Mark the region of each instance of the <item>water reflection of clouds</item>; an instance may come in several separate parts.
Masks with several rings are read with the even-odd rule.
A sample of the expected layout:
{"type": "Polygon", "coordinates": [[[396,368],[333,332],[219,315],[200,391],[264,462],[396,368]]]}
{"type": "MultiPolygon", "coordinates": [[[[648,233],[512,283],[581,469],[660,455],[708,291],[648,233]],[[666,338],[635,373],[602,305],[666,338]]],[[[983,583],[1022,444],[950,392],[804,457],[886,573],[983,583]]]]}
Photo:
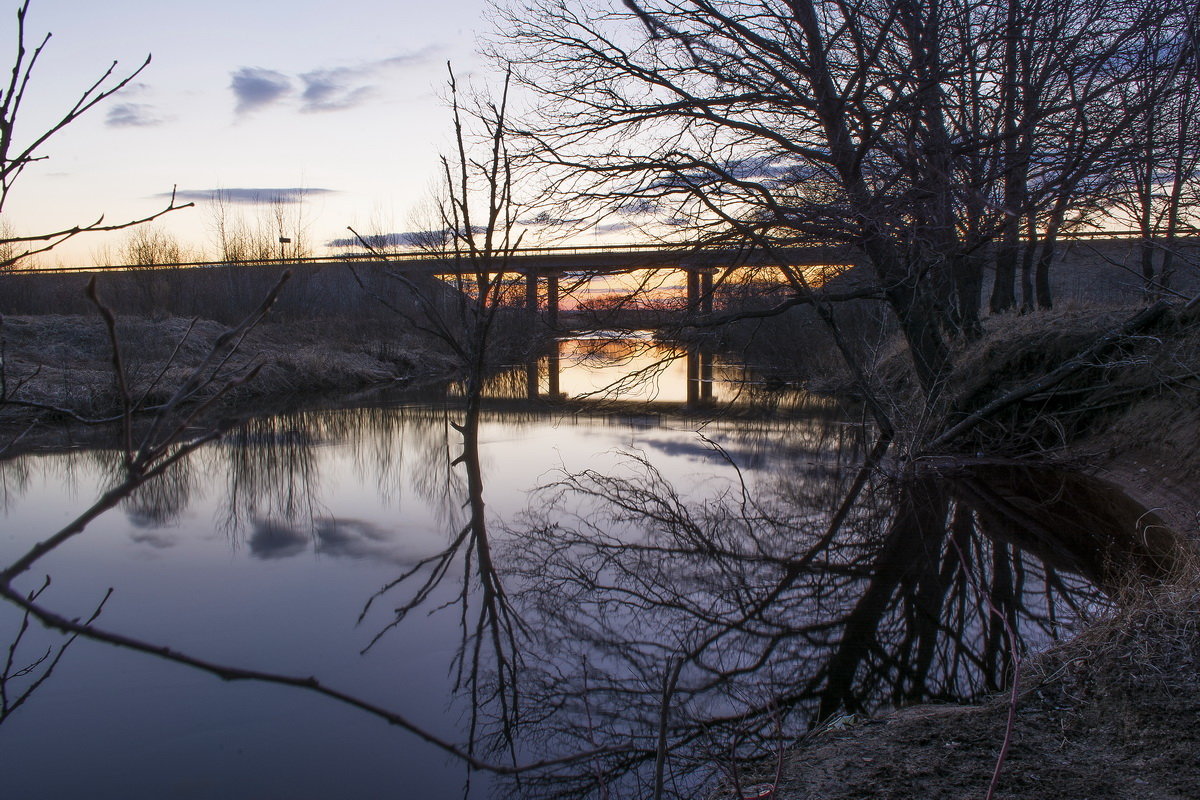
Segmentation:
{"type": "Polygon", "coordinates": [[[139,530],[131,532],[130,537],[132,541],[138,544],[144,544],[156,549],[162,550],[174,547],[178,544],[178,540],[174,537],[157,530],[139,530]]]}
{"type": "Polygon", "coordinates": [[[394,533],[365,520],[326,518],[317,521],[314,530],[317,538],[316,547],[318,553],[341,557],[364,559],[395,560],[394,533]]]}
{"type": "Polygon", "coordinates": [[[707,442],[699,437],[693,432],[688,438],[678,437],[644,437],[639,440],[639,444],[644,447],[672,457],[685,457],[693,461],[701,461],[706,462],[723,460],[717,451],[707,442]]]}
{"type": "Polygon", "coordinates": [[[667,456],[710,465],[730,462],[738,468],[744,470],[761,470],[769,468],[775,462],[790,463],[795,460],[798,450],[794,444],[786,440],[782,431],[772,440],[755,439],[748,441],[742,441],[716,431],[706,431],[703,437],[693,430],[681,430],[657,429],[651,432],[639,433],[638,447],[667,456]]]}
{"type": "Polygon", "coordinates": [[[252,520],[252,529],[248,542],[251,554],[257,558],[267,560],[290,558],[309,552],[341,558],[407,563],[415,561],[416,555],[402,553],[403,545],[394,532],[367,520],[327,517],[313,519],[311,528],[303,528],[276,519],[258,518],[252,520]]]}
{"type": "Polygon", "coordinates": [[[261,559],[280,559],[297,555],[306,550],[311,540],[307,534],[295,527],[276,520],[257,518],[251,521],[253,531],[248,539],[251,555],[261,559]]]}

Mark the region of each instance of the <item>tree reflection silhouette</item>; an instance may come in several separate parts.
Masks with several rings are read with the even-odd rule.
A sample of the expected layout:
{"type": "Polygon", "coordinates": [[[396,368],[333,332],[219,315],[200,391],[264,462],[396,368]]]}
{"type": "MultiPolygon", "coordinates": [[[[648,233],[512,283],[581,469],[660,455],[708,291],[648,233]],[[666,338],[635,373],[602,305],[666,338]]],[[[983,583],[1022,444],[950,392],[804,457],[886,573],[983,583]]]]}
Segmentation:
{"type": "Polygon", "coordinates": [[[741,485],[699,502],[674,487],[642,456],[632,455],[624,474],[589,472],[565,475],[536,499],[524,525],[513,527],[502,553],[516,590],[514,600],[530,631],[522,680],[529,741],[560,754],[596,747],[616,748],[593,761],[523,778],[522,792],[539,796],[572,797],[652,791],[656,761],[666,772],[665,786],[685,797],[723,761],[764,757],[835,715],[918,701],[968,701],[1005,684],[1017,647],[1021,652],[1055,637],[1062,620],[1104,601],[1087,576],[1069,574],[1016,547],[991,513],[980,513],[960,482],[922,473],[897,480],[873,473],[834,536],[829,536],[828,518],[853,488],[854,470],[825,470],[825,481],[792,483],[791,491],[755,497],[741,485]]]}
{"type": "MultiPolygon", "coordinates": [[[[443,612],[460,628],[453,666],[456,690],[469,707],[465,748],[437,743],[477,768],[526,770],[512,791],[523,796],[652,795],[656,786],[684,797],[725,762],[764,757],[840,714],[927,700],[964,701],[1005,685],[1015,656],[1054,637],[1065,620],[1104,602],[1102,592],[1133,570],[1152,576],[1164,570],[1171,543],[1154,516],[1100,487],[1053,473],[929,461],[892,476],[880,462],[886,440],[867,453],[864,431],[817,407],[782,436],[751,416],[709,430],[728,450],[707,439],[646,438],[647,452],[629,453],[615,469],[565,473],[532,496],[524,516],[489,520],[481,431],[497,414],[485,408],[481,381],[474,400],[458,395],[445,404],[302,413],[257,422],[121,491],[119,500],[131,516],[157,525],[176,516],[207,486],[205,473],[221,475],[253,555],[278,558],[308,551],[409,564],[367,602],[361,620],[377,640],[419,610],[443,612]],[[430,556],[397,558],[388,524],[318,513],[328,484],[322,444],[346,441],[339,462],[377,478],[384,495],[402,481],[437,509],[446,541],[430,556]],[[705,457],[723,462],[730,480],[673,481],[655,467],[667,456],[699,464],[705,457]]],[[[89,627],[84,635],[164,657],[150,646],[89,627]]],[[[354,701],[298,678],[246,673],[246,678],[284,683],[354,701]]],[[[238,670],[172,654],[171,659],[225,676],[238,670]]],[[[119,457],[101,454],[72,457],[104,463],[119,474],[119,457]]],[[[503,419],[532,420],[542,411],[518,412],[509,401],[503,419]]],[[[46,613],[42,619],[72,633],[86,628],[46,613]]],[[[13,464],[14,486],[31,466],[13,464]]]]}

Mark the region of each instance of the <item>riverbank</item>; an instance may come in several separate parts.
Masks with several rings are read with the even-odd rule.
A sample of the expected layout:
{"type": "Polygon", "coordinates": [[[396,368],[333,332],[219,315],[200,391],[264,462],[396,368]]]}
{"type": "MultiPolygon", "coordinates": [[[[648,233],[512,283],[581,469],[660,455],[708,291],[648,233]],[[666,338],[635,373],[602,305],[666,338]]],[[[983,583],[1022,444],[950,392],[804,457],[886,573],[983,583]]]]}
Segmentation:
{"type": "Polygon", "coordinates": [[[1131,592],[1113,612],[1091,622],[1072,639],[1023,663],[1016,693],[999,695],[977,706],[918,705],[868,720],[839,720],[813,733],[788,755],[776,797],[791,800],[860,800],[864,798],[982,798],[988,795],[1002,750],[1005,755],[997,780],[994,798],[1088,798],[1092,800],[1157,800],[1194,798],[1200,783],[1200,728],[1200,585],[1194,578],[1150,591],[1131,592]]]}
{"type": "Polygon", "coordinates": [[[1118,334],[1143,310],[1135,308],[1088,308],[995,317],[988,321],[985,336],[956,353],[956,366],[932,425],[947,428],[1037,384],[1037,390],[991,413],[952,446],[962,451],[1054,462],[1099,475],[1122,488],[1134,499],[1159,512],[1178,533],[1200,542],[1200,331],[1200,309],[1186,310],[1179,306],[1168,309],[1144,327],[1118,334]],[[1043,378],[1066,366],[1075,365],[1056,382],[1042,386],[1043,378]]]}
{"type": "MultiPolygon", "coordinates": [[[[210,319],[119,317],[117,327],[128,396],[148,410],[169,402],[179,388],[195,375],[201,383],[182,405],[193,406],[214,399],[218,412],[233,412],[263,403],[338,393],[344,395],[368,388],[417,381],[452,374],[454,360],[412,333],[305,322],[265,322],[249,331],[235,348],[218,344],[229,328],[210,319]],[[253,380],[240,380],[257,366],[253,380]]],[[[111,339],[99,315],[45,315],[3,318],[3,401],[0,410],[8,424],[24,425],[36,420],[99,421],[120,415],[123,403],[113,364],[111,339]]]]}
{"type": "MultiPolygon", "coordinates": [[[[787,754],[775,797],[790,800],[872,798],[1088,798],[1092,800],[1194,798],[1200,785],[1200,562],[1193,548],[1181,555],[1174,575],[1155,585],[1131,585],[1114,596],[1114,607],[1089,619],[1049,651],[1026,657],[1014,689],[973,706],[925,705],[903,708],[869,719],[837,718],[809,735],[787,754]]],[[[1144,328],[1113,338],[1052,387],[1041,389],[993,413],[954,445],[957,450],[1060,463],[1102,476],[1156,514],[1194,547],[1200,534],[1200,316],[1174,308],[1144,328]]],[[[911,443],[978,413],[1073,360],[1124,325],[1136,309],[1085,309],[991,318],[984,338],[956,353],[956,370],[935,413],[907,417],[918,421],[905,431],[911,443]]],[[[887,355],[876,365],[894,409],[916,400],[887,355]]],[[[758,779],[772,781],[773,764],[758,779]]]]}

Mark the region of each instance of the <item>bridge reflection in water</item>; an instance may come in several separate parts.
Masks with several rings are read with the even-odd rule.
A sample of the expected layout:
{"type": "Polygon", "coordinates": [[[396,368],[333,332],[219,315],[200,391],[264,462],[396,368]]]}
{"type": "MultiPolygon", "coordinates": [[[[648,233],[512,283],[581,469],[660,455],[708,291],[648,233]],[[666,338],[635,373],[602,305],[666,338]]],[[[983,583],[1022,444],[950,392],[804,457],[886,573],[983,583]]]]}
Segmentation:
{"type": "Polygon", "coordinates": [[[729,370],[719,378],[716,373],[717,357],[712,351],[697,347],[660,343],[646,337],[613,337],[561,339],[551,341],[543,352],[523,366],[525,400],[605,400],[671,403],[692,406],[710,405],[719,399],[732,400],[742,383],[741,370],[729,370]]]}

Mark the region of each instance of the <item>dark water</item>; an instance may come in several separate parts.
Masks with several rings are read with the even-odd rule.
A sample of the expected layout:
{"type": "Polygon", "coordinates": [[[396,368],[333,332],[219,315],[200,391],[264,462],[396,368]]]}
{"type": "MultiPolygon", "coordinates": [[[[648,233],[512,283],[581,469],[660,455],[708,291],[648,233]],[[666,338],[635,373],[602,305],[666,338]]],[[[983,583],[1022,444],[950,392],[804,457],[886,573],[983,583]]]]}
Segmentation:
{"type": "MultiPolygon", "coordinates": [[[[1168,544],[1149,517],[1111,489],[1069,475],[933,463],[902,483],[861,467],[872,442],[852,413],[818,397],[762,392],[732,364],[690,362],[679,352],[572,341],[535,373],[519,368],[497,378],[476,425],[466,424],[454,393],[358,408],[259,418],[190,457],[37,563],[18,583],[26,591],[53,577],[40,601],[64,615],[86,617],[113,587],[97,625],[221,664],[309,677],[398,713],[498,765],[603,751],[527,775],[521,783],[474,773],[468,794],[650,796],[661,734],[665,739],[664,790],[687,796],[731,758],[764,756],[814,725],[904,702],[969,699],[1002,686],[1017,653],[1043,646],[1104,600],[1099,588],[1132,572],[1154,572],[1168,544]],[[614,370],[626,375],[627,398],[649,405],[609,405],[614,370]],[[547,393],[578,398],[573,406],[546,406],[547,393]]],[[[0,724],[4,797],[205,798],[462,797],[468,773],[445,752],[354,708],[293,688],[229,682],[145,655],[79,639],[28,703],[0,724]]],[[[0,555],[9,563],[86,508],[112,483],[120,465],[115,450],[31,454],[0,463],[4,508],[0,555]]],[[[20,667],[63,640],[34,626],[12,659],[20,667]]],[[[21,615],[0,606],[0,643],[8,650],[21,615]]]]}

